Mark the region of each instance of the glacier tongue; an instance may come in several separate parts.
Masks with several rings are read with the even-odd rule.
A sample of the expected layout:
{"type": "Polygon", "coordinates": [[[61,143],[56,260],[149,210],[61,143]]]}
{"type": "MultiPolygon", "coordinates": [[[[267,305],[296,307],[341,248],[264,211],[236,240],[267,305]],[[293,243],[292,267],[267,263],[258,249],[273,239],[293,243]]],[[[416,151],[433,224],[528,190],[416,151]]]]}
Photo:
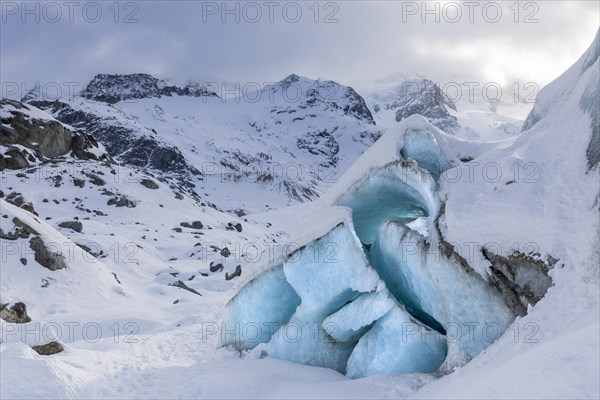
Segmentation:
{"type": "Polygon", "coordinates": [[[466,363],[495,341],[510,326],[515,316],[504,302],[500,292],[487,282],[455,254],[446,255],[437,243],[428,243],[423,236],[398,223],[390,222],[381,225],[377,239],[371,250],[371,261],[393,295],[415,316],[431,326],[447,334],[448,346],[448,357],[444,364],[446,370],[466,363]]]}

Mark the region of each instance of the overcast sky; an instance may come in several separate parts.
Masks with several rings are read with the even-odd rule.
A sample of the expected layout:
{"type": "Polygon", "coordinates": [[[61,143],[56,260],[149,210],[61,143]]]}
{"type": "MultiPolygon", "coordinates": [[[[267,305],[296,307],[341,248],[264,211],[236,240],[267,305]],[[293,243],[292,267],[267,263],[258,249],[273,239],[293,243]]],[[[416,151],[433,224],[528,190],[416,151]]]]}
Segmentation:
{"type": "Polygon", "coordinates": [[[473,2],[431,2],[426,5],[431,14],[426,14],[422,2],[379,1],[295,2],[227,2],[228,14],[222,2],[181,1],[101,2],[28,2],[2,0],[0,79],[4,82],[24,83],[30,88],[34,82],[77,82],[83,85],[97,73],[122,73],[145,72],[163,78],[252,82],[269,82],[281,79],[292,72],[314,78],[326,78],[349,84],[367,80],[399,78],[399,74],[424,76],[448,80],[454,76],[468,80],[506,84],[518,79],[544,85],[557,76],[575,61],[590,44],[600,25],[599,1],[473,2]]]}

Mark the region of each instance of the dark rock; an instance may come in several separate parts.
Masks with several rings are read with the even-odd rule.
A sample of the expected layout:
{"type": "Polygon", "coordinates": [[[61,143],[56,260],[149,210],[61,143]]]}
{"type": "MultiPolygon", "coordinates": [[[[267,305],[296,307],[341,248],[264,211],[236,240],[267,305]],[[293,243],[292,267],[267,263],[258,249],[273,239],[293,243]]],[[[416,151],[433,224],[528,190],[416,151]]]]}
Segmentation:
{"type": "Polygon", "coordinates": [[[224,265],[222,263],[214,264],[213,266],[213,262],[211,262],[209,268],[210,272],[219,272],[223,270],[224,269],[224,265]]]}
{"type": "Polygon", "coordinates": [[[234,278],[234,277],[238,277],[241,276],[242,270],[240,265],[237,265],[236,269],[235,270],[231,275],[228,273],[225,274],[225,279],[228,281],[234,278]]]}
{"type": "Polygon", "coordinates": [[[198,229],[198,230],[203,228],[203,225],[201,221],[193,221],[191,224],[187,222],[182,222],[181,221],[180,226],[187,228],[194,229],[198,229]]]}
{"type": "Polygon", "coordinates": [[[13,192],[12,192],[8,195],[7,195],[5,200],[9,203],[17,207],[24,209],[37,216],[39,216],[38,214],[35,210],[32,203],[30,202],[26,202],[23,197],[21,193],[13,192]]]}
{"type": "Polygon", "coordinates": [[[159,187],[159,185],[154,181],[150,179],[145,179],[147,178],[143,179],[142,179],[140,183],[144,186],[149,189],[158,189],[159,187]]]}
{"type": "Polygon", "coordinates": [[[19,238],[29,238],[30,235],[38,235],[39,233],[32,228],[27,224],[16,217],[14,217],[12,221],[15,226],[13,230],[5,233],[0,227],[0,239],[15,240],[19,238]]]}
{"type": "Polygon", "coordinates": [[[74,231],[80,233],[82,232],[83,226],[81,222],[79,221],[65,221],[58,224],[59,227],[73,230],[74,231]]]}
{"type": "Polygon", "coordinates": [[[96,175],[91,173],[86,173],[86,177],[87,175],[90,179],[90,183],[91,183],[97,186],[104,186],[106,183],[103,179],[96,175]]]}
{"type": "Polygon", "coordinates": [[[74,178],[73,180],[73,184],[77,187],[83,188],[85,184],[85,180],[77,178],[74,178]]]}
{"type": "Polygon", "coordinates": [[[229,251],[228,247],[224,247],[220,252],[220,254],[221,256],[226,258],[230,256],[231,254],[230,249],[229,251]]]}
{"type": "Polygon", "coordinates": [[[30,239],[30,246],[34,253],[34,257],[37,262],[44,267],[52,271],[67,268],[67,264],[65,259],[63,255],[59,253],[49,250],[43,240],[38,236],[36,236],[30,239]]]}
{"type": "Polygon", "coordinates": [[[46,356],[56,354],[61,352],[65,350],[64,349],[63,345],[58,342],[54,341],[44,345],[32,346],[32,349],[38,353],[38,354],[46,356]]]}
{"type": "Polygon", "coordinates": [[[179,280],[175,281],[177,282],[171,283],[170,282],[169,286],[173,286],[186,290],[199,296],[203,296],[201,294],[194,289],[186,285],[183,281],[179,280]]]}
{"type": "Polygon", "coordinates": [[[150,75],[141,73],[123,75],[113,74],[97,74],[85,87],[81,93],[81,97],[112,104],[123,100],[148,98],[166,96],[171,96],[175,94],[182,96],[203,97],[218,97],[216,93],[208,90],[205,86],[195,82],[189,82],[184,87],[169,86],[164,82],[150,75]]]}
{"type": "Polygon", "coordinates": [[[515,252],[509,256],[505,257],[495,254],[484,248],[482,252],[485,258],[492,263],[491,268],[491,283],[498,288],[514,307],[520,308],[524,316],[528,305],[534,305],[543,298],[547,290],[552,284],[552,280],[548,274],[550,266],[542,261],[541,259],[532,257],[519,252],[515,252]]]}
{"type": "Polygon", "coordinates": [[[13,305],[12,307],[8,308],[8,304],[0,304],[0,318],[8,322],[13,323],[26,323],[31,322],[31,318],[27,314],[26,304],[19,302],[13,305]]]}
{"type": "Polygon", "coordinates": [[[129,199],[125,196],[115,196],[107,201],[107,205],[114,205],[117,207],[125,207],[132,208],[136,207],[136,205],[135,201],[129,199]]]}

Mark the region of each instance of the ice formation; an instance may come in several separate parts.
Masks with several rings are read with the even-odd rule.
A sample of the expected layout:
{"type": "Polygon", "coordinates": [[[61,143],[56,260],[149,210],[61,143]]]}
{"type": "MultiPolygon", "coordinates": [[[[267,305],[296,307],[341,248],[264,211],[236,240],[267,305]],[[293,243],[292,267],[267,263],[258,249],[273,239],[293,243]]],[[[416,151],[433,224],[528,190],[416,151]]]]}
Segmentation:
{"type": "Polygon", "coordinates": [[[456,255],[448,257],[436,243],[427,243],[421,235],[398,223],[388,222],[380,226],[379,235],[371,251],[371,261],[393,295],[415,316],[433,328],[447,335],[449,343],[448,350],[449,356],[446,362],[448,368],[463,364],[494,342],[507,329],[514,319],[514,315],[505,304],[500,293],[456,255]]]}
{"type": "Polygon", "coordinates": [[[300,299],[286,279],[283,272],[283,266],[280,265],[260,275],[242,288],[229,305],[229,317],[223,321],[223,329],[221,333],[221,345],[233,345],[241,350],[251,349],[260,343],[265,343],[269,341],[274,331],[278,329],[281,325],[288,321],[300,303],[300,299]]]}
{"type": "Polygon", "coordinates": [[[389,160],[359,160],[360,172],[351,171],[325,203],[324,208],[347,207],[352,210],[352,219],[336,225],[325,234],[310,241],[272,270],[268,270],[240,290],[226,311],[226,323],[231,324],[269,324],[278,328],[251,341],[246,338],[222,341],[222,345],[233,345],[239,349],[250,349],[261,343],[256,349],[261,355],[309,365],[331,368],[355,378],[386,373],[432,372],[451,369],[467,362],[496,340],[509,327],[515,316],[504,302],[500,292],[475,272],[463,258],[448,247],[440,245],[438,219],[441,202],[437,193],[441,173],[453,165],[448,148],[441,140],[441,133],[418,116],[404,121],[404,132],[393,146],[388,136],[374,146],[385,146],[389,160]]]}
{"type": "Polygon", "coordinates": [[[394,307],[369,330],[359,341],[349,359],[347,369],[347,375],[352,378],[358,378],[376,374],[389,373],[435,372],[446,358],[446,339],[437,332],[428,328],[412,319],[408,313],[399,307],[394,307]]]}

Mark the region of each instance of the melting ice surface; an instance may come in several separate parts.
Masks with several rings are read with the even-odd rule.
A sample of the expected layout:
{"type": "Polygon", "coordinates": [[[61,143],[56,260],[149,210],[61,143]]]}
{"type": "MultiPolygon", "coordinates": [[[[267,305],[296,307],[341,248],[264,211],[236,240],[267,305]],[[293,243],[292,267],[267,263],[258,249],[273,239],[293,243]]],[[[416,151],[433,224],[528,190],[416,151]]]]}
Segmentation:
{"type": "Polygon", "coordinates": [[[265,272],[242,288],[226,309],[225,323],[270,325],[276,329],[250,337],[222,338],[221,343],[241,349],[254,349],[263,355],[305,364],[335,369],[353,378],[385,373],[435,372],[463,365],[488,346],[504,332],[515,317],[505,304],[499,292],[470,268],[463,258],[436,243],[437,232],[433,227],[439,212],[440,202],[436,192],[440,173],[451,164],[429,129],[407,129],[396,159],[355,181],[334,204],[352,208],[352,221],[340,224],[294,253],[280,265],[265,272]]]}

